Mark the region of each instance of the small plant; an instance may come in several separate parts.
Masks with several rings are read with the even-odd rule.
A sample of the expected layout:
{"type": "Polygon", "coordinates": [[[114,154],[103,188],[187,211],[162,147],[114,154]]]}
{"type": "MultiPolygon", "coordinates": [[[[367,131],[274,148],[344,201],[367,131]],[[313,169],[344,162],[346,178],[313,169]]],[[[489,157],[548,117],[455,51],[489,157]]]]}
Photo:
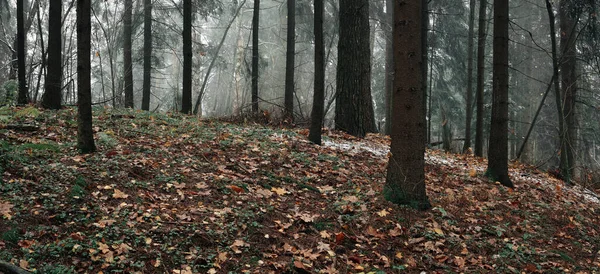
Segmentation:
{"type": "Polygon", "coordinates": [[[71,188],[71,190],[69,194],[71,198],[73,198],[77,199],[85,197],[87,193],[86,191],[87,183],[83,177],[79,176],[76,179],[75,183],[71,188]]]}
{"type": "Polygon", "coordinates": [[[12,229],[7,231],[2,234],[2,240],[3,240],[10,243],[17,244],[21,238],[22,236],[18,229],[14,228],[12,229]]]}

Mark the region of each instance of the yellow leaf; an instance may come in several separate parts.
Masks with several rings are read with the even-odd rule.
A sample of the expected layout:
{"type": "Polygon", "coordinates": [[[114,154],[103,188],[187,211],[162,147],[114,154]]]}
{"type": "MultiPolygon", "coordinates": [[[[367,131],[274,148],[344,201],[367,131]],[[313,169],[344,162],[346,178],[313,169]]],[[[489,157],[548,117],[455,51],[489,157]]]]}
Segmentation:
{"type": "Polygon", "coordinates": [[[471,177],[476,177],[477,175],[476,168],[475,170],[474,168],[470,170],[469,175],[471,177]]]}
{"type": "Polygon", "coordinates": [[[284,195],[288,193],[284,188],[276,188],[274,187],[270,190],[273,192],[274,192],[280,196],[284,195]]]}
{"type": "Polygon", "coordinates": [[[114,193],[113,193],[112,197],[118,199],[124,199],[128,197],[130,195],[128,195],[121,191],[117,189],[114,189],[114,193]]]}
{"type": "Polygon", "coordinates": [[[439,235],[444,235],[444,232],[439,228],[434,228],[434,230],[433,228],[434,232],[438,234],[439,235]]]}
{"type": "Polygon", "coordinates": [[[388,215],[390,213],[388,212],[384,209],[381,211],[377,212],[377,213],[380,217],[384,217],[388,215]]]}
{"type": "Polygon", "coordinates": [[[28,269],[29,264],[28,263],[26,260],[20,260],[19,265],[20,267],[24,269],[28,269]]]}
{"type": "Polygon", "coordinates": [[[397,252],[395,256],[397,259],[402,259],[403,257],[403,256],[401,252],[397,252]]]}

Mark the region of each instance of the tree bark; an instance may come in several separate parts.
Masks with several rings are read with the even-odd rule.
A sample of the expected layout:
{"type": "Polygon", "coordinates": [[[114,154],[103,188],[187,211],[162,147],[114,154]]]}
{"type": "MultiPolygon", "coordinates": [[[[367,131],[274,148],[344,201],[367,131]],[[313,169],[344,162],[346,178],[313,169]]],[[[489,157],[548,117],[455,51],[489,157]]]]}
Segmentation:
{"type": "Polygon", "coordinates": [[[473,50],[474,44],[473,40],[474,34],[474,22],[476,2],[475,0],[470,0],[469,10],[470,8],[469,18],[468,43],[467,54],[468,52],[467,63],[467,78],[466,111],[465,139],[463,148],[463,152],[466,153],[471,146],[471,128],[473,109],[473,103],[472,105],[473,97],[473,50]]]}
{"type": "Polygon", "coordinates": [[[408,205],[421,210],[428,209],[431,205],[426,194],[424,167],[425,139],[425,118],[422,100],[423,95],[422,72],[422,48],[421,43],[422,27],[422,1],[407,1],[402,3],[394,1],[394,56],[395,70],[393,104],[400,107],[394,108],[392,117],[391,154],[388,165],[386,182],[384,188],[384,195],[386,199],[394,203],[408,205]]]}
{"type": "Polygon", "coordinates": [[[315,55],[314,88],[312,112],[311,113],[311,125],[309,135],[309,140],[317,145],[321,145],[321,140],[324,111],[325,83],[325,57],[323,31],[323,0],[314,0],[314,24],[315,46],[315,55]]]}
{"type": "Polygon", "coordinates": [[[294,106],[293,102],[294,96],[294,82],[295,60],[295,0],[287,0],[287,42],[286,65],[285,88],[285,98],[284,102],[285,108],[285,118],[291,122],[293,122],[294,118],[294,106]]]}
{"type": "Polygon", "coordinates": [[[252,112],[257,115],[259,108],[258,98],[258,94],[259,62],[259,30],[260,0],[254,0],[254,5],[252,25],[252,85],[251,83],[252,89],[251,93],[252,99],[252,112]]]}
{"type": "Polygon", "coordinates": [[[338,51],[338,60],[336,82],[336,94],[337,92],[335,116],[336,129],[341,130],[358,137],[363,137],[370,132],[376,132],[373,105],[371,94],[371,66],[369,38],[369,0],[341,0],[340,5],[340,19],[338,51]]]}
{"type": "Polygon", "coordinates": [[[132,0],[124,0],[124,14],[123,21],[124,25],[123,34],[124,38],[123,45],[124,77],[125,108],[134,108],[133,82],[132,65],[132,0]]]}
{"type": "MultiPolygon", "coordinates": [[[[143,76],[143,81],[142,104],[142,110],[149,111],[150,107],[151,83],[152,55],[152,0],[144,0],[144,53],[143,76]]],[[[184,30],[185,33],[185,27],[184,30]]],[[[184,62],[185,65],[185,59],[184,62]]]]}
{"type": "Polygon", "coordinates": [[[183,52],[184,56],[183,73],[183,82],[182,103],[182,107],[181,112],[187,114],[191,114],[192,110],[192,60],[193,56],[192,47],[192,9],[191,0],[184,0],[183,3],[183,52]]]}
{"type": "Polygon", "coordinates": [[[62,20],[62,0],[51,0],[49,3],[49,11],[48,44],[48,65],[47,75],[45,81],[45,91],[43,96],[42,105],[44,108],[51,109],[60,109],[62,106],[62,49],[62,34],[61,30],[62,20]]]}
{"type": "Polygon", "coordinates": [[[481,157],[483,156],[483,136],[484,102],[485,68],[486,20],[486,8],[487,0],[480,0],[479,16],[478,21],[478,30],[477,63],[477,77],[476,100],[476,125],[475,148],[475,155],[481,157]]]}
{"type": "Polygon", "coordinates": [[[509,82],[508,61],[509,52],[508,47],[509,5],[508,1],[494,1],[494,32],[493,55],[493,87],[491,123],[489,143],[488,164],[486,175],[493,180],[499,182],[503,185],[509,187],[514,187],[514,186],[508,175],[508,108],[509,106],[508,93],[509,82]]]}
{"type": "Polygon", "coordinates": [[[24,105],[28,103],[28,90],[26,80],[25,43],[24,15],[24,0],[17,0],[17,42],[18,76],[19,88],[17,104],[24,105]]]}
{"type": "Polygon", "coordinates": [[[91,53],[91,21],[90,23],[91,7],[90,0],[77,0],[77,67],[78,121],[78,140],[77,145],[81,154],[93,153],[96,149],[93,137],[92,121],[92,117],[91,75],[90,73],[91,67],[90,57],[91,53]]]}
{"type": "Polygon", "coordinates": [[[562,54],[560,63],[561,79],[563,119],[563,126],[560,161],[560,168],[562,177],[569,183],[572,179],[575,165],[576,129],[576,121],[575,104],[577,93],[577,83],[576,60],[577,56],[576,49],[576,38],[574,34],[576,25],[575,4],[570,0],[561,0],[559,4],[560,28],[561,37],[560,42],[560,46],[562,54]]]}
{"type": "Polygon", "coordinates": [[[385,70],[385,120],[386,118],[385,127],[385,134],[390,135],[391,133],[392,100],[394,73],[393,50],[393,0],[386,0],[386,44],[386,55],[385,62],[386,60],[385,70]]]}

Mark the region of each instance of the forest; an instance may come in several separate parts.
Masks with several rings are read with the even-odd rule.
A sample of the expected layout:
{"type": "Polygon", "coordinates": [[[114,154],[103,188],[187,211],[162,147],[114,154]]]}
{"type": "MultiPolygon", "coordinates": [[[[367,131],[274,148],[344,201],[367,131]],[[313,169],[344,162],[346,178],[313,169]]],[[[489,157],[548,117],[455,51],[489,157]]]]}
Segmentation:
{"type": "Polygon", "coordinates": [[[0,0],[0,273],[457,273],[594,273],[600,271],[600,97],[596,89],[600,80],[600,27],[595,0],[413,0],[409,1],[377,0],[230,0],[0,0]]]}

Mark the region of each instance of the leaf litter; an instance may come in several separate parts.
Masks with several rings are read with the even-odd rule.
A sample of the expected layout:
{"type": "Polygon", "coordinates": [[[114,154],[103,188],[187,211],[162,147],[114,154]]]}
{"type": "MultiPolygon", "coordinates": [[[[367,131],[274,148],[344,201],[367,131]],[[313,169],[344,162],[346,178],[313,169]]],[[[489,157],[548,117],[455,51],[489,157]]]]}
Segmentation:
{"type": "Polygon", "coordinates": [[[426,175],[427,191],[434,208],[426,213],[388,203],[380,195],[385,179],[389,140],[379,135],[370,135],[361,140],[335,131],[326,131],[324,146],[314,146],[306,140],[307,130],[278,128],[199,119],[175,114],[154,114],[103,109],[94,110],[94,123],[99,152],[81,157],[74,148],[76,132],[75,111],[67,108],[58,112],[42,111],[36,116],[18,120],[39,125],[39,132],[22,132],[0,128],[3,169],[0,200],[0,258],[31,270],[67,269],[72,272],[95,273],[123,272],[128,273],[280,273],[284,272],[341,273],[355,272],[384,273],[403,271],[440,273],[453,272],[596,272],[600,270],[599,204],[596,192],[579,187],[567,186],[545,173],[519,163],[512,163],[510,175],[518,187],[511,191],[482,177],[487,161],[467,155],[454,155],[428,149],[426,156],[426,175]],[[57,149],[48,150],[31,144],[43,144],[57,149]]]}

